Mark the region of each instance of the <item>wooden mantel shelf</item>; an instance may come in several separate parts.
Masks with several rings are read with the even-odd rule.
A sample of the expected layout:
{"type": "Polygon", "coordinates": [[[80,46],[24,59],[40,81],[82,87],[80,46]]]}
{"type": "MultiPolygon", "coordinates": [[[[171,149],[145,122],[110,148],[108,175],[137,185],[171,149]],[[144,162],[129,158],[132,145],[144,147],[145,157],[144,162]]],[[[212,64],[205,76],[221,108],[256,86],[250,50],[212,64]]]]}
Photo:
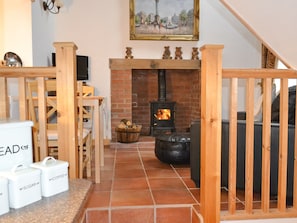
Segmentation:
{"type": "Polygon", "coordinates": [[[109,58],[109,66],[111,70],[115,70],[144,69],[196,69],[200,69],[200,60],[184,60],[156,59],[115,59],[111,58],[110,60],[109,58]]]}

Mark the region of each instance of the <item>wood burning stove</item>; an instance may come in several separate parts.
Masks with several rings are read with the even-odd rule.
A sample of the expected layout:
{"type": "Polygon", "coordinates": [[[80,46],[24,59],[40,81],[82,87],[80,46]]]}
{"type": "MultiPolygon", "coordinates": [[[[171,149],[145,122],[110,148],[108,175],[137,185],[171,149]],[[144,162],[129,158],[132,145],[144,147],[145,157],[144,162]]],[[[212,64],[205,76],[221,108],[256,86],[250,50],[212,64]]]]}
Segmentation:
{"type": "Polygon", "coordinates": [[[176,102],[172,101],[167,101],[166,98],[166,71],[162,69],[163,70],[158,70],[158,99],[159,100],[150,102],[151,112],[150,134],[154,136],[160,134],[168,132],[174,132],[175,130],[175,106],[176,102]]]}

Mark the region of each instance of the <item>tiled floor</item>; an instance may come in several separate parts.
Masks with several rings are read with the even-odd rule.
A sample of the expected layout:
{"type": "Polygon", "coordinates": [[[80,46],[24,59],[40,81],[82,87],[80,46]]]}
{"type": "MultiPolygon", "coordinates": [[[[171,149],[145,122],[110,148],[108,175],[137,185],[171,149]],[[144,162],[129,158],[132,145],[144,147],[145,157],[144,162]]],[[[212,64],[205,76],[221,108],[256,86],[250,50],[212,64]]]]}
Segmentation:
{"type": "MultiPolygon", "coordinates": [[[[101,171],[101,184],[95,184],[86,206],[86,223],[190,223],[202,223],[199,219],[200,199],[199,189],[195,185],[190,176],[190,165],[171,165],[163,163],[156,158],[154,152],[154,137],[141,137],[139,142],[126,144],[122,143],[112,143],[109,147],[105,148],[105,164],[101,171]]],[[[222,188],[221,199],[221,210],[228,210],[228,194],[227,189],[222,188]]],[[[243,210],[245,202],[244,191],[237,191],[237,210],[243,210]]],[[[261,207],[261,203],[260,196],[255,193],[253,206],[257,209],[261,207]]],[[[271,207],[276,207],[276,200],[271,200],[271,207]]]]}
{"type": "Polygon", "coordinates": [[[178,165],[174,166],[160,162],[155,156],[154,151],[154,137],[141,137],[139,142],[126,144],[122,143],[113,143],[105,149],[105,164],[101,171],[101,183],[95,185],[91,195],[87,203],[86,220],[87,223],[144,223],[188,223],[195,222],[199,223],[197,216],[193,216],[192,205],[199,210],[199,190],[190,178],[190,170],[189,165],[178,165]]]}

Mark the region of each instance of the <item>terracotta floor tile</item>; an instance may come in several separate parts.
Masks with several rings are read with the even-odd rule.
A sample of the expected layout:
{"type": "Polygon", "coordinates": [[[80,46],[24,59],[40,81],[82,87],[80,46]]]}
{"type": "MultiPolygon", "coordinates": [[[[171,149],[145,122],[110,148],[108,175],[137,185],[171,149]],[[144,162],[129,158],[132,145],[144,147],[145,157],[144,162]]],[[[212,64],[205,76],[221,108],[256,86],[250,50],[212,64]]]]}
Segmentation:
{"type": "Polygon", "coordinates": [[[89,199],[86,205],[87,208],[100,207],[109,207],[110,203],[110,196],[111,192],[103,191],[93,191],[92,194],[89,199]]]}
{"type": "Polygon", "coordinates": [[[96,191],[109,191],[109,192],[111,191],[112,181],[113,180],[100,180],[102,181],[98,184],[94,184],[94,186],[93,190],[96,191]]]}
{"type": "Polygon", "coordinates": [[[192,204],[196,203],[195,201],[188,190],[152,190],[152,193],[156,204],[192,204]]]}
{"type": "Polygon", "coordinates": [[[200,211],[200,204],[196,204],[191,207],[196,210],[193,210],[199,213],[200,211]]]}
{"type": "Polygon", "coordinates": [[[126,151],[135,151],[135,148],[136,150],[138,146],[137,143],[113,143],[112,148],[118,149],[118,151],[122,151],[121,150],[128,152],[126,151]]]}
{"type": "Polygon", "coordinates": [[[114,176],[113,170],[102,170],[101,173],[101,179],[104,180],[112,180],[114,176]]]}
{"type": "Polygon", "coordinates": [[[190,223],[191,221],[191,207],[180,207],[178,208],[157,208],[156,211],[156,223],[190,223]]]}
{"type": "Polygon", "coordinates": [[[185,177],[190,178],[191,176],[191,172],[190,167],[185,167],[183,168],[176,168],[176,170],[180,177],[185,177]]]}
{"type": "Polygon", "coordinates": [[[138,150],[141,152],[145,152],[146,151],[154,153],[154,143],[152,144],[147,144],[139,147],[138,150]]]}
{"type": "Polygon", "coordinates": [[[192,216],[191,223],[202,223],[202,221],[200,221],[200,217],[198,216],[200,211],[200,207],[199,209],[199,211],[197,207],[193,207],[192,210],[192,216]]]}
{"type": "Polygon", "coordinates": [[[120,190],[148,190],[149,188],[147,182],[148,181],[144,178],[133,178],[131,179],[115,179],[114,182],[113,187],[113,191],[120,190]]]}
{"type": "Polygon", "coordinates": [[[129,170],[134,169],[143,169],[143,167],[141,163],[141,162],[124,163],[121,163],[117,162],[115,165],[115,170],[119,170],[119,169],[123,170],[123,169],[127,170],[131,169],[129,170]]]}
{"type": "Polygon", "coordinates": [[[149,178],[176,178],[179,176],[173,171],[175,170],[169,169],[146,169],[146,173],[149,178]]]}
{"type": "MultiPolygon", "coordinates": [[[[200,190],[191,179],[189,165],[170,165],[162,162],[156,158],[154,151],[154,137],[143,137],[138,143],[112,143],[105,151],[105,164],[101,169],[101,183],[94,185],[91,195],[86,205],[87,209],[86,222],[91,223],[123,223],[130,222],[132,218],[134,223],[166,223],[168,222],[173,223],[177,222],[186,223],[201,223],[199,217],[193,214],[192,222],[188,219],[191,212],[184,205],[193,205],[194,212],[200,212],[200,190]],[[176,208],[179,204],[183,205],[183,208],[176,208]],[[107,210],[103,211],[102,208],[111,210],[110,214],[107,210]],[[109,217],[113,218],[111,222],[107,221],[109,217]],[[100,207],[100,211],[95,209],[100,207]],[[153,207],[156,208],[154,213],[153,207]],[[157,213],[157,217],[153,215],[157,213]],[[169,206],[174,205],[174,207],[169,206]]],[[[236,206],[238,210],[243,210],[245,198],[243,190],[237,190],[236,194],[237,200],[236,206]]],[[[224,211],[228,209],[228,192],[227,188],[222,188],[221,207],[224,211]]],[[[254,194],[254,199],[253,206],[258,209],[262,207],[259,194],[254,194]]],[[[272,196],[273,201],[271,201],[270,206],[277,207],[277,201],[272,196]]]]}
{"type": "Polygon", "coordinates": [[[114,164],[114,157],[110,158],[104,159],[104,166],[101,167],[102,170],[113,168],[114,164]]]}
{"type": "Polygon", "coordinates": [[[145,173],[143,169],[127,169],[129,170],[125,169],[116,169],[114,175],[114,176],[116,179],[123,178],[143,178],[145,177],[145,173]]]}
{"type": "Polygon", "coordinates": [[[198,188],[194,188],[196,189],[190,189],[191,194],[192,194],[198,203],[200,202],[200,189],[198,188]]]}
{"type": "Polygon", "coordinates": [[[144,168],[147,169],[172,169],[172,167],[170,165],[163,163],[156,158],[154,157],[143,157],[142,160],[143,160],[144,168]]]}
{"type": "Polygon", "coordinates": [[[111,219],[112,223],[154,223],[154,209],[152,208],[139,208],[135,209],[129,208],[125,208],[127,209],[118,209],[112,210],[111,215],[111,219]]]}
{"type": "Polygon", "coordinates": [[[186,189],[185,186],[182,181],[178,178],[150,178],[149,181],[150,186],[152,190],[161,189],[166,189],[170,190],[175,189],[186,189]]]}
{"type": "Polygon", "coordinates": [[[142,136],[139,138],[139,142],[146,142],[144,143],[139,143],[141,144],[150,143],[154,143],[155,141],[154,137],[148,136],[142,136]]]}
{"type": "Polygon", "coordinates": [[[182,178],[182,179],[188,188],[193,189],[197,188],[196,187],[196,185],[194,181],[190,178],[182,178]]]}
{"type": "Polygon", "coordinates": [[[155,156],[154,152],[153,150],[145,149],[147,150],[139,149],[141,158],[144,159],[152,158],[153,159],[157,159],[155,156]]]}
{"type": "Polygon", "coordinates": [[[111,148],[107,146],[104,150],[104,158],[106,159],[107,158],[114,157],[116,150],[115,149],[111,149],[111,148]]]}
{"type": "Polygon", "coordinates": [[[86,222],[89,223],[108,223],[109,221],[109,215],[108,210],[88,210],[86,214],[87,215],[86,218],[86,222]]]}
{"type": "Polygon", "coordinates": [[[138,150],[136,146],[135,148],[131,148],[128,150],[124,149],[126,150],[122,149],[124,150],[117,150],[116,155],[118,157],[124,157],[137,156],[138,158],[139,153],[138,155],[138,150]]]}
{"type": "Polygon", "coordinates": [[[116,162],[119,163],[140,163],[140,159],[138,153],[130,153],[124,152],[126,153],[118,154],[116,156],[116,162]]]}
{"type": "Polygon", "coordinates": [[[128,206],[147,205],[153,205],[153,202],[150,191],[148,190],[134,190],[124,191],[120,190],[122,191],[113,191],[111,195],[111,203],[112,207],[121,206],[128,206]]]}

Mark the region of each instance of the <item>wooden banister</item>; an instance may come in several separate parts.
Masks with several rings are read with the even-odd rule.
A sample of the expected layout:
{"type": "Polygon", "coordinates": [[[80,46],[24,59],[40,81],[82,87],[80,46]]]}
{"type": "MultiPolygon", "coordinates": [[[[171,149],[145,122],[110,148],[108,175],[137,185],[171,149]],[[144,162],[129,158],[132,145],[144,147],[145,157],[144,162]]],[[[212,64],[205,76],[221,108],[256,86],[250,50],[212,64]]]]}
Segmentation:
{"type": "Polygon", "coordinates": [[[272,79],[268,78],[263,81],[263,125],[262,142],[263,146],[262,153],[262,179],[261,200],[262,200],[261,207],[263,211],[263,212],[267,213],[269,212],[270,200],[270,166],[271,168],[270,154],[271,148],[270,150],[271,128],[271,109],[272,79]]]}
{"type": "MultiPolygon", "coordinates": [[[[289,78],[297,80],[297,70],[257,69],[222,69],[222,60],[221,56],[223,47],[219,45],[206,45],[200,49],[202,54],[201,67],[201,130],[200,155],[201,163],[200,192],[201,212],[204,222],[211,223],[217,223],[224,220],[264,219],[271,218],[288,218],[297,217],[297,162],[294,158],[294,167],[290,166],[290,170],[294,169],[294,173],[290,172],[290,179],[294,180],[293,191],[293,204],[287,204],[287,198],[288,164],[292,162],[292,157],[288,157],[288,127],[289,96],[288,83],[289,78]],[[228,211],[220,210],[221,182],[221,129],[222,120],[221,116],[222,96],[222,79],[230,79],[229,133],[228,191],[228,211]],[[276,124],[271,124],[272,87],[274,78],[281,80],[280,97],[279,136],[279,144],[276,149],[275,145],[272,153],[271,137],[277,137],[270,135],[276,124]],[[255,139],[259,140],[259,136],[255,137],[254,96],[256,79],[260,79],[262,83],[262,123],[256,124],[261,126],[262,142],[261,147],[255,150],[255,139]],[[244,193],[245,197],[244,210],[236,208],[237,172],[237,155],[240,151],[244,153],[245,160],[239,160],[245,163],[244,183],[244,193]],[[238,139],[238,122],[237,118],[238,102],[238,79],[245,80],[246,119],[244,128],[245,134],[238,139]],[[271,194],[270,187],[275,185],[270,185],[271,177],[275,179],[277,174],[277,192],[277,207],[270,202],[271,194]],[[255,181],[254,171],[260,171],[262,168],[261,177],[261,192],[254,191],[254,180],[258,186],[259,178],[255,181]],[[278,150],[278,173],[273,172],[274,176],[269,173],[277,168],[271,168],[271,159],[275,160],[275,154],[278,150]],[[261,207],[254,206],[254,192],[261,193],[261,207]],[[244,143],[245,151],[237,147],[237,141],[242,139],[246,140],[239,145],[244,143]],[[259,170],[254,169],[256,163],[259,170]],[[260,161],[255,158],[261,156],[260,161]]],[[[297,131],[295,131],[295,140],[294,153],[295,158],[297,153],[297,131]]],[[[297,118],[297,108],[295,116],[297,118]]],[[[290,129],[295,128],[290,125],[290,129]]],[[[256,133],[259,134],[259,128],[256,133]]]]}
{"type": "Polygon", "coordinates": [[[1,77],[0,75],[0,107],[0,119],[3,119],[9,117],[9,101],[7,93],[7,79],[5,77],[1,77]]]}
{"type": "MultiPolygon", "coordinates": [[[[59,159],[64,160],[69,162],[69,174],[70,178],[78,178],[77,130],[77,114],[76,110],[77,106],[76,93],[76,52],[77,48],[75,44],[70,42],[61,42],[59,43],[54,43],[56,50],[56,67],[0,67],[0,119],[9,118],[9,101],[7,89],[7,79],[12,78],[18,78],[19,101],[20,119],[24,120],[28,119],[26,91],[26,81],[29,79],[37,79],[41,87],[37,97],[42,97],[44,88],[44,78],[57,78],[57,96],[58,118],[58,132],[59,136],[58,140],[59,146],[59,159]]],[[[45,150],[41,151],[41,160],[46,154],[45,150]]],[[[45,138],[45,132],[41,133],[41,137],[45,138]]],[[[41,101],[38,108],[44,107],[41,101]]]]}
{"type": "Polygon", "coordinates": [[[59,159],[68,160],[69,164],[72,168],[69,169],[69,174],[70,178],[78,178],[78,156],[77,125],[77,102],[76,98],[77,94],[76,71],[76,52],[77,48],[74,43],[54,43],[56,51],[56,65],[57,73],[56,77],[57,83],[57,99],[58,121],[58,146],[59,148],[58,153],[59,159]]]}
{"type": "Polygon", "coordinates": [[[220,223],[220,204],[221,156],[221,117],[222,95],[222,52],[223,46],[219,45],[207,45],[201,48],[202,55],[201,78],[201,158],[201,212],[206,223],[220,223]]]}
{"type": "Polygon", "coordinates": [[[230,88],[231,86],[230,93],[230,125],[229,140],[230,144],[229,153],[229,173],[228,178],[229,182],[228,187],[229,191],[228,195],[228,199],[229,207],[228,207],[230,214],[234,214],[236,210],[236,172],[237,158],[236,160],[237,154],[237,149],[236,145],[237,139],[237,115],[238,93],[238,79],[236,78],[232,78],[230,82],[230,88]]]}

